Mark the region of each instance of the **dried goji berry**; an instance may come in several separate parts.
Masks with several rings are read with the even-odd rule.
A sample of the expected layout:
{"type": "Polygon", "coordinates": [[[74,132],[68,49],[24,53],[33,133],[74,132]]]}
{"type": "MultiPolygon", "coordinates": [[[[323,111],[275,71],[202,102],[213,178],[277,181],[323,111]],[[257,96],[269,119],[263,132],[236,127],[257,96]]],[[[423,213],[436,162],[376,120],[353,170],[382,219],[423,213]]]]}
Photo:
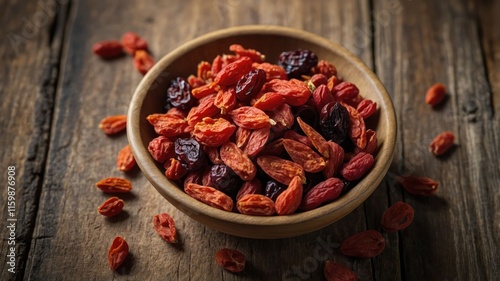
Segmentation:
{"type": "Polygon", "coordinates": [[[407,227],[412,223],[414,215],[414,210],[409,204],[399,201],[394,204],[385,211],[382,217],[381,226],[384,230],[388,232],[392,232],[405,229],[407,227]]]}
{"type": "Polygon", "coordinates": [[[437,105],[443,101],[446,95],[446,89],[444,85],[440,83],[436,83],[429,88],[426,93],[425,100],[426,103],[432,106],[436,106],[437,105]]]}
{"type": "Polygon", "coordinates": [[[111,269],[114,270],[118,268],[125,260],[127,256],[129,251],[129,247],[127,243],[121,236],[117,236],[113,241],[112,244],[109,249],[108,254],[108,262],[111,269]]]}
{"type": "Polygon", "coordinates": [[[177,233],[175,223],[173,219],[169,214],[165,213],[160,213],[162,214],[158,214],[153,217],[153,224],[156,231],[163,239],[169,243],[177,243],[177,233]]]}
{"type": "MultiPolygon", "coordinates": [[[[320,85],[324,85],[326,86],[328,82],[328,78],[324,75],[322,73],[318,73],[311,76],[310,81],[308,82],[313,84],[315,88],[319,87],[320,85]]],[[[328,92],[332,92],[328,89],[327,87],[328,91],[328,92]]]]}
{"type": "Polygon", "coordinates": [[[165,169],[165,174],[168,179],[173,180],[178,180],[182,178],[187,173],[187,169],[184,167],[180,161],[174,158],[170,158],[170,161],[166,161],[164,165],[165,169]]]}
{"type": "Polygon", "coordinates": [[[209,117],[205,117],[202,121],[197,123],[194,127],[192,134],[194,138],[202,144],[207,146],[218,147],[224,143],[228,142],[231,136],[236,129],[236,127],[229,122],[223,118],[213,119],[209,117]]]}
{"type": "Polygon", "coordinates": [[[96,187],[100,189],[102,191],[106,193],[123,193],[130,192],[132,188],[131,182],[125,179],[121,178],[116,178],[112,177],[110,178],[106,178],[96,183],[96,187]]]}
{"type": "Polygon", "coordinates": [[[371,100],[367,99],[363,99],[357,106],[357,108],[356,108],[359,113],[359,114],[363,119],[367,119],[368,118],[376,112],[376,103],[371,100]]]}
{"type": "Polygon", "coordinates": [[[154,159],[158,162],[163,163],[167,160],[171,158],[175,157],[174,144],[172,140],[164,136],[159,136],[152,140],[151,140],[148,146],[148,150],[154,159]]]}
{"type": "Polygon", "coordinates": [[[325,60],[319,60],[316,66],[312,68],[312,72],[315,73],[319,73],[323,74],[326,78],[330,78],[332,76],[337,75],[337,70],[335,66],[331,63],[325,60]]]}
{"type": "Polygon", "coordinates": [[[327,82],[327,86],[330,91],[331,92],[332,92],[334,87],[339,83],[339,78],[338,80],[337,76],[333,75],[334,76],[329,77],[327,82]]]}
{"type": "Polygon", "coordinates": [[[197,77],[201,79],[206,82],[212,79],[211,70],[211,64],[205,61],[203,61],[199,63],[197,69],[197,77]]]}
{"type": "Polygon", "coordinates": [[[274,79],[276,79],[287,80],[288,78],[285,70],[281,66],[264,62],[264,63],[259,64],[255,63],[253,65],[254,68],[264,70],[266,74],[266,81],[268,82],[274,79]]]}
{"type": "Polygon", "coordinates": [[[263,155],[280,156],[283,154],[284,150],[283,143],[282,144],[283,139],[281,138],[279,139],[277,139],[271,142],[264,147],[260,154],[263,155]]]}
{"type": "Polygon", "coordinates": [[[253,49],[246,49],[242,46],[238,44],[234,44],[230,45],[229,50],[234,52],[240,57],[249,57],[252,61],[253,62],[260,63],[265,60],[265,56],[259,52],[253,49]]]}
{"type": "Polygon", "coordinates": [[[222,192],[212,187],[208,186],[199,185],[194,183],[188,183],[184,190],[187,194],[195,199],[213,207],[223,210],[230,211],[233,209],[233,200],[229,196],[222,192]]]}
{"type": "MultiPolygon", "coordinates": [[[[188,173],[184,179],[183,185],[183,189],[185,189],[189,183],[193,183],[201,185],[203,185],[202,179],[204,171],[203,170],[199,170],[194,172],[192,171],[188,173]]],[[[208,176],[207,177],[208,179],[208,176]]]]}
{"type": "Polygon", "coordinates": [[[237,208],[240,213],[250,215],[264,216],[268,216],[272,215],[276,212],[275,205],[274,201],[267,197],[263,195],[259,194],[246,194],[240,198],[237,202],[237,208]]]}
{"type": "Polygon", "coordinates": [[[435,155],[438,156],[445,154],[454,144],[454,139],[455,137],[453,133],[449,131],[445,131],[434,138],[429,147],[430,151],[435,155]]]}
{"type": "Polygon", "coordinates": [[[250,58],[246,57],[241,58],[228,64],[221,69],[216,75],[213,82],[216,85],[226,86],[235,85],[241,77],[250,71],[252,67],[252,62],[250,58]]]}
{"type": "Polygon", "coordinates": [[[219,151],[219,147],[204,146],[203,149],[208,157],[211,163],[214,164],[223,164],[223,162],[221,158],[220,157],[219,151]]]}
{"type": "Polygon", "coordinates": [[[244,128],[251,129],[269,128],[273,122],[265,112],[261,110],[254,107],[248,106],[242,106],[229,112],[229,114],[236,125],[244,128]]]}
{"type": "Polygon", "coordinates": [[[202,86],[206,85],[206,82],[200,78],[193,75],[189,75],[187,79],[189,86],[190,84],[191,89],[195,89],[202,86]]]}
{"type": "Polygon", "coordinates": [[[221,114],[225,114],[233,109],[236,105],[236,98],[235,89],[232,87],[225,91],[220,89],[216,96],[214,101],[214,105],[220,109],[221,114]]]}
{"type": "Polygon", "coordinates": [[[293,161],[302,166],[306,172],[316,173],[321,171],[325,166],[325,162],[323,158],[315,152],[308,146],[300,142],[289,139],[284,139],[283,144],[285,149],[293,161]]]}
{"type": "Polygon", "coordinates": [[[237,201],[247,194],[260,194],[262,191],[262,185],[261,181],[257,178],[252,179],[254,180],[249,181],[245,181],[241,187],[240,188],[236,196],[237,201]]]}
{"type": "Polygon", "coordinates": [[[347,267],[337,262],[332,262],[328,260],[325,262],[324,271],[324,275],[327,280],[328,281],[357,281],[358,279],[355,273],[347,267]]]}
{"type": "Polygon", "coordinates": [[[342,101],[349,100],[357,96],[359,92],[359,89],[353,83],[347,82],[341,82],[333,87],[332,91],[334,98],[338,101],[342,101]]]}
{"type": "Polygon", "coordinates": [[[353,143],[360,149],[364,149],[366,145],[366,126],[363,118],[355,108],[345,103],[341,103],[347,110],[349,114],[349,136],[353,143]]]}
{"type": "Polygon", "coordinates": [[[275,205],[276,213],[279,215],[288,215],[294,213],[298,208],[302,200],[303,188],[300,176],[295,176],[290,183],[285,191],[284,191],[277,197],[275,205]]]}
{"type": "Polygon", "coordinates": [[[347,163],[342,167],[341,174],[346,180],[350,181],[354,181],[359,179],[365,175],[371,168],[374,164],[375,161],[372,155],[364,152],[361,152],[356,155],[347,163]]]}
{"type": "Polygon", "coordinates": [[[339,169],[343,163],[344,155],[344,150],[341,146],[336,143],[332,141],[328,141],[327,143],[329,146],[329,153],[330,153],[329,157],[325,162],[325,167],[322,171],[324,177],[327,179],[332,177],[339,172],[339,169]]]}
{"type": "Polygon", "coordinates": [[[225,248],[216,251],[215,258],[218,264],[223,268],[227,270],[235,273],[242,272],[245,267],[246,259],[245,255],[240,252],[239,251],[225,248]]]}
{"type": "Polygon", "coordinates": [[[106,134],[111,135],[116,134],[120,132],[125,130],[127,122],[127,116],[125,115],[115,115],[113,116],[109,116],[102,119],[99,125],[99,128],[106,134]]]}
{"type": "Polygon", "coordinates": [[[255,177],[256,173],[256,168],[252,161],[248,157],[241,149],[237,147],[235,143],[230,142],[226,142],[221,146],[220,151],[220,156],[224,163],[232,169],[242,180],[247,181],[251,180],[255,177]]]}
{"type": "Polygon", "coordinates": [[[405,176],[398,176],[397,179],[402,185],[404,189],[408,192],[412,194],[425,196],[429,196],[433,194],[438,190],[439,184],[438,182],[432,179],[427,177],[405,176]]]}
{"type": "Polygon", "coordinates": [[[118,170],[123,171],[128,171],[132,169],[136,165],[136,161],[132,152],[130,145],[126,145],[118,154],[116,163],[118,170]]]}
{"type": "Polygon", "coordinates": [[[236,143],[237,147],[242,148],[247,144],[251,133],[252,133],[253,130],[244,128],[242,127],[237,127],[235,136],[236,140],[236,143]]]}
{"type": "Polygon", "coordinates": [[[316,130],[306,123],[299,117],[297,117],[297,121],[300,127],[304,133],[308,136],[311,141],[313,145],[325,158],[329,158],[329,148],[326,142],[326,141],[321,134],[316,131],[316,130]]]}
{"type": "Polygon", "coordinates": [[[288,104],[283,104],[282,106],[278,107],[272,111],[267,111],[267,113],[271,119],[275,121],[275,123],[272,127],[273,132],[282,132],[292,127],[294,123],[294,117],[291,108],[288,104]]]}
{"type": "Polygon", "coordinates": [[[330,202],[334,200],[339,197],[342,191],[344,185],[343,181],[337,178],[330,178],[319,183],[309,190],[304,196],[300,205],[300,209],[305,211],[314,209],[320,206],[321,204],[330,202]]]}
{"type": "Polygon", "coordinates": [[[289,139],[300,142],[301,143],[311,148],[313,148],[314,147],[310,139],[306,136],[301,135],[298,133],[292,130],[289,130],[285,132],[283,136],[284,139],[289,139]]]}
{"type": "Polygon", "coordinates": [[[304,184],[306,181],[305,175],[302,166],[298,164],[291,161],[274,156],[266,155],[257,157],[257,163],[264,172],[269,176],[279,182],[288,185],[295,176],[299,176],[304,184]]]}
{"type": "Polygon", "coordinates": [[[247,154],[249,157],[253,157],[257,155],[264,147],[269,139],[270,135],[270,130],[267,128],[263,128],[261,129],[253,130],[249,137],[249,139],[243,150],[243,152],[247,154]]]}
{"type": "Polygon", "coordinates": [[[180,109],[176,107],[172,107],[165,113],[167,114],[179,117],[180,118],[186,118],[187,116],[186,112],[185,111],[180,109]]]}
{"type": "Polygon", "coordinates": [[[200,102],[198,106],[197,107],[193,107],[188,114],[187,121],[189,125],[195,125],[206,117],[213,117],[218,114],[220,110],[215,104],[216,95],[209,95],[200,100],[200,102]]]}
{"type": "Polygon", "coordinates": [[[286,103],[293,106],[299,106],[305,104],[311,95],[311,91],[310,90],[305,83],[299,80],[295,79],[288,80],[274,79],[264,84],[263,89],[266,92],[277,92],[281,94],[284,98],[286,103]]]}
{"type": "Polygon", "coordinates": [[[201,99],[205,97],[218,92],[220,87],[212,83],[210,83],[194,88],[193,88],[191,92],[194,97],[198,99],[201,99]]]}
{"type": "Polygon", "coordinates": [[[108,199],[102,204],[102,205],[98,207],[97,211],[102,215],[109,217],[115,216],[121,212],[124,206],[124,201],[121,199],[117,197],[112,197],[108,199]]]}
{"type": "Polygon", "coordinates": [[[360,149],[357,147],[355,147],[355,153],[364,152],[374,155],[375,151],[376,152],[378,146],[377,135],[376,137],[376,132],[370,129],[366,130],[366,141],[367,143],[364,149],[360,149]]]}
{"type": "Polygon", "coordinates": [[[102,41],[94,44],[92,48],[93,52],[97,55],[105,59],[109,59],[118,57],[123,55],[123,47],[121,43],[117,41],[102,41]]]}
{"type": "Polygon", "coordinates": [[[258,98],[253,105],[255,107],[264,111],[271,111],[279,107],[284,104],[285,100],[282,95],[276,92],[267,92],[258,98]]]}
{"type": "Polygon", "coordinates": [[[133,57],[137,50],[147,50],[148,46],[147,41],[146,41],[140,37],[135,33],[131,32],[127,32],[121,37],[121,42],[125,51],[131,55],[132,55],[133,57]]]}
{"type": "Polygon", "coordinates": [[[146,52],[148,51],[141,50],[137,50],[134,55],[134,65],[139,72],[144,75],[153,67],[154,63],[154,59],[146,52]]]}
{"type": "Polygon", "coordinates": [[[214,59],[211,65],[211,72],[213,77],[219,73],[222,68],[222,57],[219,55],[217,55],[214,59]]]}
{"type": "Polygon", "coordinates": [[[378,231],[372,230],[368,230],[353,235],[345,239],[341,244],[340,250],[343,255],[355,257],[365,258],[369,258],[374,257],[378,255],[384,250],[385,246],[385,240],[383,236],[378,231]]]}
{"type": "Polygon", "coordinates": [[[323,107],[327,104],[330,103],[335,102],[333,95],[331,95],[330,91],[326,85],[319,85],[314,91],[312,95],[312,100],[314,104],[317,111],[318,112],[320,112],[323,107]]]}
{"type": "Polygon", "coordinates": [[[159,134],[168,137],[172,137],[181,135],[184,131],[187,126],[187,121],[177,116],[166,114],[150,114],[147,118],[150,124],[154,126],[155,131],[159,134]]]}

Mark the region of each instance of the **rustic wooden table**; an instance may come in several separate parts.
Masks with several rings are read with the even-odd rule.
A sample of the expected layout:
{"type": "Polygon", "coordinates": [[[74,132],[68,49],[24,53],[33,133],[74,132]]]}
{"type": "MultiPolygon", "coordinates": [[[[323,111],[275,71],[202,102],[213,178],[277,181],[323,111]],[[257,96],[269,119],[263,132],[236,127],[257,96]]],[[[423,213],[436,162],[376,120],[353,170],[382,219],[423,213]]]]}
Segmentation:
{"type": "Polygon", "coordinates": [[[325,259],[340,261],[353,269],[361,280],[500,280],[500,189],[500,1],[461,0],[445,1],[378,0],[368,1],[253,1],[233,0],[137,1],[20,0],[0,2],[0,29],[2,34],[0,80],[1,113],[0,126],[0,180],[1,232],[0,280],[324,280],[322,271],[325,259]],[[147,39],[155,58],[159,58],[184,42],[203,34],[226,27],[247,24],[268,24],[294,27],[315,33],[341,44],[360,57],[380,78],[393,98],[398,120],[398,141],[393,165],[385,180],[364,204],[342,220],[318,231],[295,238],[272,240],[256,240],[234,237],[207,228],[178,211],[162,198],[137,169],[124,175],[134,183],[134,191],[125,197],[126,212],[111,220],[96,214],[96,207],[107,197],[93,187],[102,177],[123,175],[115,167],[116,153],[127,143],[126,134],[108,138],[98,130],[98,123],[105,116],[125,113],[134,90],[143,76],[134,69],[130,57],[105,63],[91,53],[91,46],[97,41],[119,37],[126,31],[135,31],[147,39]],[[388,206],[399,200],[407,202],[415,208],[415,220],[408,229],[395,233],[384,233],[387,243],[385,251],[374,259],[355,259],[341,256],[338,243],[350,235],[366,229],[379,229],[380,216],[388,206]],[[436,178],[442,184],[436,196],[425,198],[408,195],[393,179],[401,172],[436,178]],[[247,255],[248,263],[243,275],[235,275],[221,269],[214,261],[214,252],[221,247],[236,248],[247,255]],[[152,227],[151,217],[160,212],[168,212],[175,218],[180,234],[181,245],[175,248],[161,240],[152,227]],[[113,273],[107,265],[107,250],[115,235],[125,236],[130,246],[130,255],[123,266],[113,273]],[[436,158],[428,153],[428,144],[435,135],[445,129],[456,133],[458,145],[446,157],[436,158]],[[434,111],[422,101],[426,90],[434,82],[443,82],[450,89],[447,101],[434,111]],[[9,173],[15,175],[15,197],[8,197],[9,173]],[[7,209],[9,202],[16,203],[11,217],[7,209]],[[16,274],[8,271],[14,264],[16,274]]]}

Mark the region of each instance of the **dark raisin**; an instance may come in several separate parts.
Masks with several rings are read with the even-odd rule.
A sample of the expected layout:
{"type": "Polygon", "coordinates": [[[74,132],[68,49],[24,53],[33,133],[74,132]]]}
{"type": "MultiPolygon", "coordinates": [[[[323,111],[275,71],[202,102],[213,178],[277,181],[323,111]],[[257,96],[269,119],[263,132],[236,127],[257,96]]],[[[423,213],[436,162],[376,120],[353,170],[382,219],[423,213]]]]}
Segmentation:
{"type": "MultiPolygon", "coordinates": [[[[295,119],[299,117],[306,123],[312,126],[313,127],[317,127],[318,123],[318,116],[317,111],[311,106],[306,104],[297,108],[297,109],[294,115],[295,119]]],[[[300,127],[296,121],[293,126],[294,126],[293,129],[298,132],[302,132],[300,129],[300,127]]]]}
{"type": "Polygon", "coordinates": [[[230,196],[234,196],[241,186],[242,184],[241,180],[231,168],[224,164],[213,165],[210,171],[209,178],[209,185],[221,191],[230,196]]]}
{"type": "Polygon", "coordinates": [[[286,189],[283,185],[281,185],[275,181],[271,180],[270,180],[268,181],[267,181],[264,192],[264,195],[268,197],[274,201],[276,201],[277,197],[286,189]]]}
{"type": "Polygon", "coordinates": [[[176,79],[172,80],[168,89],[167,90],[167,103],[174,107],[178,108],[182,110],[187,110],[191,108],[195,103],[195,99],[191,93],[191,89],[189,83],[185,79],[181,77],[177,77],[176,79]]]}
{"type": "Polygon", "coordinates": [[[320,126],[324,136],[326,139],[330,140],[330,139],[340,145],[342,145],[347,139],[350,121],[348,112],[346,108],[339,103],[329,103],[324,106],[321,110],[320,115],[320,126]]]}
{"type": "Polygon", "coordinates": [[[175,146],[175,151],[177,159],[182,163],[182,165],[190,171],[196,171],[201,169],[206,163],[206,156],[199,142],[192,138],[179,138],[174,142],[175,146]]]}
{"type": "Polygon", "coordinates": [[[310,73],[311,68],[316,66],[318,62],[318,58],[312,51],[308,50],[304,50],[298,49],[299,50],[292,51],[282,52],[279,57],[278,64],[284,68],[289,78],[299,78],[303,75],[306,75],[310,73]]]}
{"type": "Polygon", "coordinates": [[[246,74],[237,82],[236,89],[236,94],[237,98],[241,101],[249,101],[259,93],[262,87],[266,80],[266,74],[264,70],[260,69],[252,70],[246,74]]]}

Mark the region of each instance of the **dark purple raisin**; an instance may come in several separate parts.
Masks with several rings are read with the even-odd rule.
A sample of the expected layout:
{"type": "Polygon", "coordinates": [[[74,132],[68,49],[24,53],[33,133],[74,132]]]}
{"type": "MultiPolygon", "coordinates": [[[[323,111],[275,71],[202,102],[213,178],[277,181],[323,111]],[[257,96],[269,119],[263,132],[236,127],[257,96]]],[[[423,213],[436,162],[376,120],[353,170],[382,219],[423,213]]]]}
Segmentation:
{"type": "Polygon", "coordinates": [[[304,50],[298,49],[299,50],[292,51],[282,52],[279,57],[278,64],[284,68],[289,78],[299,78],[303,75],[306,75],[310,73],[311,68],[316,66],[318,62],[318,58],[312,51],[308,50],[304,50]]]}
{"type": "Polygon", "coordinates": [[[270,180],[268,181],[267,181],[264,192],[264,195],[268,197],[274,201],[276,201],[277,197],[286,189],[283,185],[281,185],[275,181],[271,180],[270,180]]]}
{"type": "Polygon", "coordinates": [[[249,101],[259,93],[262,87],[266,80],[266,74],[264,70],[260,69],[252,70],[246,74],[237,82],[236,89],[236,94],[237,98],[241,101],[249,101]]]}
{"type": "Polygon", "coordinates": [[[217,189],[230,196],[234,196],[242,185],[241,179],[236,174],[231,168],[224,164],[213,165],[209,174],[209,185],[217,189]]]}
{"type": "Polygon", "coordinates": [[[191,108],[195,103],[195,99],[192,95],[189,83],[182,77],[177,77],[176,79],[172,80],[168,89],[167,90],[167,103],[174,107],[178,108],[182,110],[187,110],[191,108]]]}
{"type": "Polygon", "coordinates": [[[181,162],[184,167],[190,171],[197,171],[201,169],[206,163],[206,156],[199,142],[192,138],[178,138],[174,143],[175,147],[175,151],[177,159],[181,162]]]}
{"type": "Polygon", "coordinates": [[[320,125],[323,135],[326,139],[330,140],[330,139],[340,145],[342,145],[346,140],[348,136],[348,132],[350,123],[349,114],[346,108],[339,103],[335,102],[326,104],[321,110],[320,115],[320,125]]]}

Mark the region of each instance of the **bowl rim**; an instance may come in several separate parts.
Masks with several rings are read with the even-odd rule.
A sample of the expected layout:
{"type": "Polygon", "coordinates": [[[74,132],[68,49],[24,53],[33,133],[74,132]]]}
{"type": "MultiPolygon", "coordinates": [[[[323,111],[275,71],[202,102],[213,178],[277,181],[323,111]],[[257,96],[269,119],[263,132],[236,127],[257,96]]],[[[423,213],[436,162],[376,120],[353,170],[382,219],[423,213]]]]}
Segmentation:
{"type": "MultiPolygon", "coordinates": [[[[191,217],[197,213],[203,214],[217,220],[229,222],[235,224],[241,224],[259,226],[275,226],[297,224],[331,215],[341,210],[345,211],[340,217],[328,223],[332,223],[347,215],[362,204],[373,193],[385,176],[392,162],[396,141],[397,127],[394,107],[390,97],[385,88],[376,75],[362,61],[349,51],[340,45],[318,35],[298,29],[280,26],[268,25],[245,25],[226,28],[208,33],[191,40],[179,46],[160,59],[154,66],[143,78],[137,87],[130,102],[127,118],[127,136],[138,165],[145,176],[158,192],[177,208],[191,217]],[[320,46],[329,49],[333,49],[368,75],[375,86],[381,94],[381,98],[385,104],[386,118],[389,124],[394,123],[393,130],[388,129],[383,149],[378,151],[377,158],[383,155],[387,157],[388,161],[381,163],[376,162],[368,174],[376,175],[372,181],[374,184],[364,183],[367,187],[362,190],[354,188],[346,194],[332,202],[312,210],[283,216],[254,216],[220,210],[200,202],[186,194],[182,188],[169,181],[159,169],[141,139],[139,113],[142,107],[144,98],[152,84],[170,63],[180,56],[212,40],[226,38],[236,35],[240,35],[261,34],[286,36],[302,40],[311,41],[320,46]],[[360,203],[352,205],[354,197],[361,198],[360,203]],[[181,204],[190,209],[191,214],[177,205],[181,204]]],[[[366,178],[365,176],[356,186],[361,185],[366,178]]]]}

